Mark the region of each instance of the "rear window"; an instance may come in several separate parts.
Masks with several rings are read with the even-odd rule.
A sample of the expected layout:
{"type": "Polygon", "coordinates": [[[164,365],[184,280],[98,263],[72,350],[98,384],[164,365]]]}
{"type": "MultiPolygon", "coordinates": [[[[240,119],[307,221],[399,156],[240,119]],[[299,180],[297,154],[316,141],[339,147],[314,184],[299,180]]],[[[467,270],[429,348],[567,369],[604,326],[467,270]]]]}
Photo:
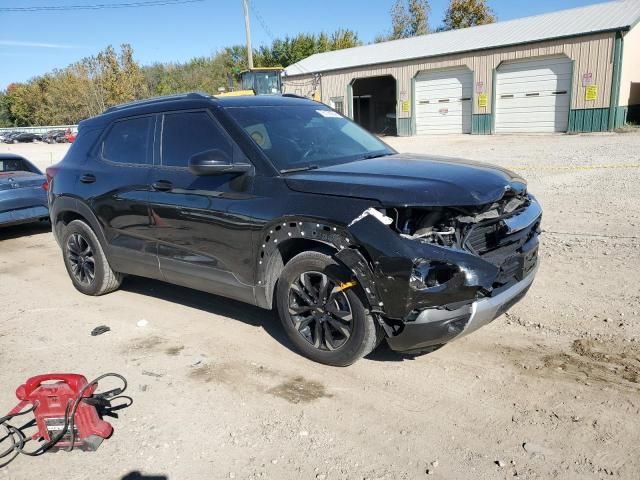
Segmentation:
{"type": "Polygon", "coordinates": [[[20,171],[31,172],[32,170],[23,160],[19,159],[0,159],[0,172],[9,172],[20,171]]]}
{"type": "Polygon", "coordinates": [[[153,116],[146,116],[123,120],[114,123],[102,143],[101,147],[102,157],[109,161],[118,163],[143,165],[151,163],[150,159],[149,150],[150,138],[152,138],[153,116]]]}

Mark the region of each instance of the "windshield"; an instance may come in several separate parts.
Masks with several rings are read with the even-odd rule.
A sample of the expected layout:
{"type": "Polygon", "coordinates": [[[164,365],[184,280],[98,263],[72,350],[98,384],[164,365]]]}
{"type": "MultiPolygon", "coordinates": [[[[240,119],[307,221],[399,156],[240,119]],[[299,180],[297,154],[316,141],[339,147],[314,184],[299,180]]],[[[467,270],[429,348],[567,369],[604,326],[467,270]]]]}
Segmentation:
{"type": "Polygon", "coordinates": [[[229,107],[225,110],[240,124],[276,167],[279,171],[304,168],[317,168],[378,156],[388,155],[396,153],[375,137],[351,121],[323,105],[229,107]]]}

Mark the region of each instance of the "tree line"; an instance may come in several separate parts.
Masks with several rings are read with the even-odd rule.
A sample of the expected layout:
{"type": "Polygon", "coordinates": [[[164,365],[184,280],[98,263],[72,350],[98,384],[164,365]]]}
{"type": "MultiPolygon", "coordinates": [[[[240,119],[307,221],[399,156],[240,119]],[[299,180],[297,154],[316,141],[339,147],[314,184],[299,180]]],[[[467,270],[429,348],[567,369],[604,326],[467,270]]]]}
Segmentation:
{"type": "MultiPolygon", "coordinates": [[[[113,105],[147,97],[194,91],[216,94],[221,88],[230,89],[238,87],[239,73],[247,68],[245,47],[239,45],[227,47],[208,57],[197,57],[182,63],[158,63],[142,66],[134,58],[133,48],[126,43],[117,50],[110,45],[96,55],[85,58],[62,69],[57,69],[24,82],[10,84],[5,91],[0,91],[0,127],[19,126],[77,124],[82,119],[96,115],[113,105]]],[[[348,29],[341,29],[331,33],[309,34],[304,33],[276,40],[254,50],[254,65],[264,67],[286,67],[316,53],[354,47],[362,44],[356,32],[348,29]]],[[[429,17],[431,10],[428,0],[395,0],[390,12],[391,22],[390,32],[377,36],[375,42],[430,34],[429,17]]],[[[495,16],[484,0],[450,0],[443,24],[434,31],[448,30],[494,22],[495,16]]]]}

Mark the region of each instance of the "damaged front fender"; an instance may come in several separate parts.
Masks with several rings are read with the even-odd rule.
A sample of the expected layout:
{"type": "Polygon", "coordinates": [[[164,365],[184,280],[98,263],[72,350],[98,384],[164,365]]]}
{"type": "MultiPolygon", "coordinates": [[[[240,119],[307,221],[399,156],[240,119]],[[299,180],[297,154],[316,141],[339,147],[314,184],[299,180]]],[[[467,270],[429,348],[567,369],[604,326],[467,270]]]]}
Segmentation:
{"type": "Polygon", "coordinates": [[[405,320],[414,312],[425,308],[454,306],[458,308],[462,305],[471,303],[476,300],[480,291],[490,292],[499,271],[498,267],[478,257],[464,251],[416,241],[398,235],[375,216],[365,215],[350,224],[347,230],[357,247],[341,250],[336,256],[352,269],[361,282],[366,276],[367,287],[375,293],[377,303],[373,303],[387,319],[405,320]]]}

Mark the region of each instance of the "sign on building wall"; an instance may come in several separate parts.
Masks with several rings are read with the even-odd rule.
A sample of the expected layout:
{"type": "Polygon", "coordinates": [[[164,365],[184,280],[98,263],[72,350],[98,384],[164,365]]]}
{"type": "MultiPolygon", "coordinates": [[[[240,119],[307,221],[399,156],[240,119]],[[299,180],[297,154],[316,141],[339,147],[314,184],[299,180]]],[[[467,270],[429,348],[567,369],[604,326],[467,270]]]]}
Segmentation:
{"type": "Polygon", "coordinates": [[[598,95],[598,86],[596,85],[588,85],[585,90],[585,100],[588,101],[594,101],[597,99],[598,95]]]}
{"type": "Polygon", "coordinates": [[[590,85],[593,85],[593,72],[583,73],[582,82],[583,86],[586,87],[590,85]]]}
{"type": "Polygon", "coordinates": [[[480,81],[476,82],[476,93],[480,94],[485,92],[485,88],[484,83],[483,81],[480,81]]]}
{"type": "Polygon", "coordinates": [[[407,100],[403,100],[401,103],[401,108],[403,113],[409,113],[410,111],[410,102],[407,100]]]}
{"type": "Polygon", "coordinates": [[[477,95],[478,107],[482,108],[486,108],[488,105],[488,98],[487,94],[484,93],[477,95]]]}

